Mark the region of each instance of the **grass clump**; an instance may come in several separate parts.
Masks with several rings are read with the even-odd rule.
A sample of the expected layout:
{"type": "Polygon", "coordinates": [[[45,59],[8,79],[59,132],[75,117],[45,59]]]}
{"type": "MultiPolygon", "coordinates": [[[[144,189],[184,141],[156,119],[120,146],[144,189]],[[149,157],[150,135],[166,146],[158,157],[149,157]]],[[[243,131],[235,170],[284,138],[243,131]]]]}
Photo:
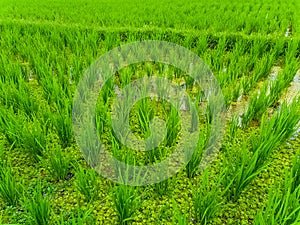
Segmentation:
{"type": "Polygon", "coordinates": [[[100,186],[98,181],[96,172],[92,169],[88,169],[85,171],[81,166],[76,174],[76,186],[79,192],[85,196],[86,201],[91,202],[96,200],[99,198],[100,186]]]}
{"type": "Polygon", "coordinates": [[[128,224],[133,218],[134,213],[138,208],[140,203],[139,199],[140,199],[135,190],[134,187],[130,186],[123,185],[119,185],[114,187],[112,191],[113,195],[113,198],[117,213],[119,224],[128,224]]]}
{"type": "Polygon", "coordinates": [[[293,162],[292,168],[286,175],[283,183],[275,185],[269,192],[268,200],[265,208],[261,209],[255,218],[255,224],[264,225],[273,225],[277,224],[288,225],[296,225],[300,223],[300,201],[299,203],[300,195],[300,185],[298,176],[299,162],[299,156],[297,156],[293,162]]]}
{"type": "Polygon", "coordinates": [[[201,183],[197,185],[195,191],[194,189],[193,202],[194,210],[196,221],[201,224],[207,224],[217,215],[221,212],[221,205],[222,203],[221,198],[220,183],[222,179],[221,175],[216,182],[217,183],[210,184],[209,179],[209,175],[206,169],[203,174],[203,179],[201,183]]]}
{"type": "Polygon", "coordinates": [[[27,198],[25,201],[25,207],[28,211],[30,215],[31,219],[29,222],[30,225],[45,225],[50,224],[50,210],[51,212],[50,203],[50,198],[47,196],[45,196],[42,190],[41,183],[38,183],[37,187],[36,188],[33,192],[32,197],[27,198]]]}
{"type": "Polygon", "coordinates": [[[15,206],[17,205],[22,194],[22,191],[23,187],[17,182],[15,177],[12,172],[11,166],[9,165],[0,165],[0,194],[3,199],[7,204],[11,206],[15,206]]]}
{"type": "Polygon", "coordinates": [[[71,166],[71,159],[68,157],[63,156],[62,151],[62,150],[60,147],[54,151],[51,152],[50,155],[49,161],[50,165],[50,173],[55,180],[64,180],[67,176],[69,172],[69,170],[71,166]]]}

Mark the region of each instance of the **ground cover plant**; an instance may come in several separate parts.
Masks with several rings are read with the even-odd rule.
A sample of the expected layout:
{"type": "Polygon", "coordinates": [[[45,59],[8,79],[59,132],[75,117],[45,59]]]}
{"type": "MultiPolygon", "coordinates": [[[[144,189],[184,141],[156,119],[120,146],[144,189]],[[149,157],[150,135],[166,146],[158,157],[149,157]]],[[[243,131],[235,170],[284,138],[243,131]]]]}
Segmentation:
{"type": "MultiPolygon", "coordinates": [[[[300,159],[299,121],[300,117],[299,91],[300,85],[299,59],[300,45],[300,4],[297,0],[236,1],[166,1],[107,1],[83,0],[49,1],[1,0],[0,5],[0,224],[185,224],[278,224],[295,225],[300,224],[300,159]],[[95,172],[99,153],[92,148],[97,143],[89,130],[82,131],[90,154],[84,158],[74,135],[72,110],[79,110],[72,103],[78,85],[87,68],[100,56],[113,48],[141,40],[157,40],[171,42],[183,46],[199,56],[212,71],[224,95],[226,120],[224,137],[218,146],[219,152],[205,170],[198,170],[212,133],[214,105],[205,98],[207,93],[185,72],[174,66],[157,62],[142,62],[126,66],[114,73],[114,77],[106,82],[98,96],[94,122],[98,135],[110,154],[122,162],[135,166],[153,165],[167,159],[175,150],[182,137],[184,123],[188,124],[189,135],[199,130],[199,138],[195,152],[186,151],[187,163],[173,176],[165,180],[144,186],[135,187],[123,184],[131,174],[117,163],[113,168],[121,182],[117,184],[95,172]],[[180,105],[174,106],[164,99],[154,96],[141,99],[120,117],[112,117],[114,107],[121,113],[128,110],[129,105],[114,105],[114,101],[122,95],[121,90],[134,81],[146,77],[166,78],[188,94],[188,99],[180,99],[180,105]],[[160,142],[160,132],[166,134],[158,146],[148,151],[137,151],[123,143],[127,140],[122,123],[127,120],[131,131],[139,141],[145,139],[147,147],[160,142]],[[181,120],[179,109],[183,112],[191,110],[189,121],[181,120]],[[114,118],[119,119],[118,127],[119,133],[113,130],[114,118]]],[[[155,85],[161,96],[168,94],[168,88],[158,79],[155,85]]],[[[88,98],[86,90],[80,90],[81,98],[88,98]]]]}

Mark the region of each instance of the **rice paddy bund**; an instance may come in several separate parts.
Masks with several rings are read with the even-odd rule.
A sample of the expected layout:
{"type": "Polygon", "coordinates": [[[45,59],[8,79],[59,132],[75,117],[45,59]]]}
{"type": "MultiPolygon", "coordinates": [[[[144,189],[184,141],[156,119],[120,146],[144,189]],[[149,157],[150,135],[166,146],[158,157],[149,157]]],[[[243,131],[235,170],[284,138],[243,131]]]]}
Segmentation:
{"type": "MultiPolygon", "coordinates": [[[[299,102],[300,84],[300,2],[295,0],[268,0],[264,1],[252,0],[245,2],[234,0],[215,1],[191,0],[185,1],[153,0],[142,2],[136,0],[128,1],[80,0],[50,1],[0,0],[0,224],[60,225],[129,224],[136,225],[149,224],[250,225],[300,225],[300,106],[299,102]],[[206,99],[203,88],[185,72],[174,66],[152,61],[131,64],[119,70],[105,82],[97,98],[94,123],[101,141],[112,156],[125,163],[135,166],[154,165],[168,158],[174,151],[182,139],[184,123],[191,124],[190,132],[196,129],[200,130],[197,148],[190,155],[186,164],[173,176],[160,182],[143,186],[132,186],[113,182],[97,173],[93,168],[93,161],[99,152],[91,152],[91,157],[85,159],[74,136],[72,113],[74,109],[73,100],[79,83],[88,68],[102,55],[117,47],[142,40],[154,40],[174,43],[185,48],[200,57],[212,72],[222,91],[226,110],[223,114],[225,120],[224,135],[218,146],[218,153],[204,170],[198,170],[212,131],[214,103],[206,99]],[[155,117],[165,121],[166,134],[161,143],[150,151],[137,151],[125,145],[113,130],[112,110],[115,99],[119,98],[121,90],[137,79],[154,76],[167,79],[186,92],[191,100],[180,104],[180,111],[186,111],[197,105],[189,122],[181,119],[177,108],[164,99],[157,97],[148,97],[135,102],[128,115],[129,129],[138,140],[148,139],[153,129],[151,122],[155,117]],[[199,127],[193,127],[195,121],[199,123],[199,127]]],[[[115,167],[120,177],[129,175],[115,167]]],[[[88,144],[93,145],[93,140],[88,140],[88,144]]],[[[88,131],[83,131],[88,138],[88,131]]]]}

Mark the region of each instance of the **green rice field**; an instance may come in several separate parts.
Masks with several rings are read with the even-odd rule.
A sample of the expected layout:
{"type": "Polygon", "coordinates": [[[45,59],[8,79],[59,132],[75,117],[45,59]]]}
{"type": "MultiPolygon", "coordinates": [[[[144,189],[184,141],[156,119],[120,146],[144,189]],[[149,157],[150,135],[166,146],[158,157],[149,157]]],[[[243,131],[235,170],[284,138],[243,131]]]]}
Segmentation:
{"type": "MultiPolygon", "coordinates": [[[[228,0],[189,0],[185,1],[155,0],[144,1],[130,0],[31,0],[0,0],[0,224],[61,225],[101,224],[164,225],[300,225],[300,12],[300,0],[250,0],[246,1],[228,0]],[[115,67],[113,75],[105,80],[100,91],[95,98],[94,116],[89,124],[94,125],[101,144],[97,142],[90,130],[73,125],[84,120],[85,105],[76,105],[76,95],[83,99],[92,98],[88,91],[78,88],[94,62],[108,52],[120,49],[128,44],[154,40],[175,44],[182,47],[203,61],[212,74],[222,93],[222,101],[207,96],[201,83],[180,68],[156,60],[133,63],[120,68],[115,65],[132,57],[129,53],[114,58],[108,67],[115,67]],[[116,105],[116,99],[121,99],[121,91],[136,80],[155,77],[165,79],[186,93],[189,100],[176,107],[160,96],[142,98],[132,104],[116,105]],[[166,173],[161,171],[156,182],[145,182],[141,185],[132,185],[128,182],[138,177],[146,180],[151,178],[146,174],[133,175],[127,168],[114,164],[105,170],[105,177],[97,166],[108,166],[98,159],[104,145],[109,155],[131,168],[150,167],[171,157],[182,142],[185,154],[172,161],[166,173]],[[161,132],[166,132],[160,143],[147,151],[140,151],[142,140],[149,140],[161,132]],[[126,130],[123,125],[127,121],[129,131],[137,142],[127,143],[128,136],[121,136],[114,128],[126,130]],[[205,167],[201,167],[207,160],[207,149],[212,149],[213,154],[205,167]],[[174,161],[184,162],[172,175],[174,161]],[[122,113],[130,106],[128,113],[116,118],[113,112],[122,113]],[[220,131],[215,131],[214,125],[221,117],[220,131]],[[189,111],[192,115],[185,120],[180,117],[189,111]],[[82,150],[82,144],[90,149],[88,154],[82,150]],[[76,132],[85,137],[83,141],[78,139],[76,132]],[[189,144],[194,144],[196,148],[189,152],[189,144]]],[[[157,83],[157,89],[162,96],[168,93],[162,83],[157,83]]],[[[189,59],[183,55],[180,59],[184,64],[189,59]]],[[[160,49],[150,49],[150,54],[156,54],[160,49]]],[[[177,56],[175,50],[168,59],[177,56]]]]}

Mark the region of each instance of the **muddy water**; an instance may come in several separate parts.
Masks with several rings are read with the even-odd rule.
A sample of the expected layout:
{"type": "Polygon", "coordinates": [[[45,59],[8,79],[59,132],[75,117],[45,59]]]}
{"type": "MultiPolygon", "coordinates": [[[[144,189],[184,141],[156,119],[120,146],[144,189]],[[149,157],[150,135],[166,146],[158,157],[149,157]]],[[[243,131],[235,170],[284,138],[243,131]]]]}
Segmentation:
{"type": "MultiPolygon", "coordinates": [[[[235,116],[238,117],[238,125],[241,126],[242,126],[242,115],[248,110],[249,100],[250,100],[249,96],[243,95],[242,95],[238,98],[237,102],[233,102],[230,107],[228,113],[228,117],[231,118],[235,116]]],[[[250,95],[254,93],[258,93],[259,94],[261,89],[266,83],[267,81],[268,85],[268,89],[267,94],[271,93],[270,92],[271,83],[275,80],[277,79],[277,75],[279,74],[282,69],[280,67],[276,66],[277,67],[273,67],[270,74],[267,79],[268,80],[258,82],[256,88],[252,91],[250,95]]]]}
{"type": "MultiPolygon", "coordinates": [[[[242,115],[247,111],[249,103],[249,96],[245,96],[243,95],[239,97],[237,102],[233,102],[230,107],[228,111],[228,118],[231,118],[235,116],[238,117],[238,125],[242,127],[242,115]]],[[[295,98],[300,97],[300,69],[299,69],[290,85],[278,101],[281,105],[285,100],[289,105],[295,98]]],[[[268,77],[267,81],[263,81],[257,83],[257,87],[256,88],[252,93],[260,93],[260,90],[266,82],[268,82],[268,90],[267,94],[269,94],[270,90],[271,83],[275,81],[276,80],[278,75],[282,69],[279,66],[273,67],[273,69],[268,77]]],[[[274,108],[269,108],[268,111],[270,115],[274,113],[274,108]]],[[[295,135],[296,137],[300,132],[300,120],[299,122],[299,128],[295,135]]]]}
{"type": "MultiPolygon", "coordinates": [[[[290,84],[286,91],[282,96],[279,101],[281,105],[285,100],[289,105],[295,99],[300,97],[300,70],[298,70],[293,80],[290,84]]],[[[299,135],[300,131],[300,120],[298,124],[299,129],[295,132],[294,136],[290,139],[293,140],[299,135]]]]}
{"type": "Polygon", "coordinates": [[[300,97],[300,70],[298,70],[293,80],[290,84],[290,85],[287,89],[283,94],[279,101],[281,104],[285,101],[290,104],[295,98],[300,97]]]}

